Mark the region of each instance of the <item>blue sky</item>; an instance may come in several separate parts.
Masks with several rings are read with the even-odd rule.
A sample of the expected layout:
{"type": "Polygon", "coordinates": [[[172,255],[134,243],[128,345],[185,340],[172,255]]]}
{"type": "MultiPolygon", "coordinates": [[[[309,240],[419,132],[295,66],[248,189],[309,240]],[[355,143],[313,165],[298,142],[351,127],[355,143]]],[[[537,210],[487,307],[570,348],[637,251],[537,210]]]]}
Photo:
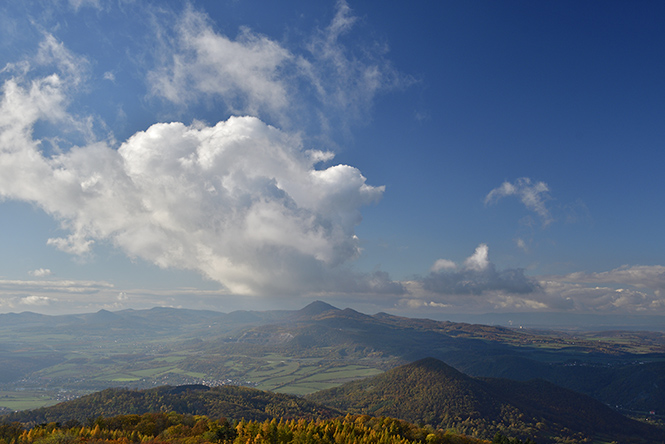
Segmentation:
{"type": "Polygon", "coordinates": [[[317,299],[371,313],[380,311],[441,319],[452,313],[513,313],[665,314],[665,260],[663,256],[663,143],[665,139],[665,6],[660,2],[565,1],[389,2],[222,1],[162,2],[56,0],[47,2],[4,1],[0,15],[0,312],[36,311],[49,314],[168,306],[219,310],[297,308],[317,299]]]}

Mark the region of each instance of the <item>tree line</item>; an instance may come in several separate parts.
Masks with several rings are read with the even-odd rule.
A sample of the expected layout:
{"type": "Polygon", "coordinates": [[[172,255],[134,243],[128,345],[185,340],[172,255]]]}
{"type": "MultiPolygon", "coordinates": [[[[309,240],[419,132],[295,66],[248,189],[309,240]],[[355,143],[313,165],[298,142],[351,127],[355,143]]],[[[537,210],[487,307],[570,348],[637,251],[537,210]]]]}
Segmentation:
{"type": "MultiPolygon", "coordinates": [[[[490,441],[469,437],[450,430],[436,430],[429,426],[422,427],[394,418],[363,415],[349,415],[332,419],[290,419],[242,420],[230,421],[225,418],[213,419],[206,416],[180,414],[173,412],[159,412],[155,413],[121,415],[107,418],[101,417],[89,419],[83,424],[75,420],[62,424],[55,422],[41,424],[28,427],[18,422],[0,425],[0,444],[158,444],[162,443],[183,444],[203,444],[207,443],[228,444],[430,444],[490,444],[490,441]]],[[[492,442],[498,444],[536,444],[528,439],[526,443],[497,434],[492,442]]]]}

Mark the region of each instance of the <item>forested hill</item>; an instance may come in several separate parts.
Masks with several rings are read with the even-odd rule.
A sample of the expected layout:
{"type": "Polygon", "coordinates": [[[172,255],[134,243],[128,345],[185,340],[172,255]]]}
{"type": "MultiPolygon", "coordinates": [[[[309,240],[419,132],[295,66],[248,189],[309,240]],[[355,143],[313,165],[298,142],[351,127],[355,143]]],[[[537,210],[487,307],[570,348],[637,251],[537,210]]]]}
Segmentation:
{"type": "Polygon", "coordinates": [[[451,428],[468,435],[491,438],[497,431],[509,436],[535,439],[539,442],[558,442],[562,439],[583,441],[597,439],[611,441],[652,443],[665,441],[665,432],[656,428],[624,417],[592,398],[564,389],[542,380],[524,382],[490,378],[472,378],[433,358],[427,358],[386,372],[380,375],[309,395],[307,399],[347,412],[400,418],[415,423],[430,424],[436,428],[447,429],[451,428]]]}
{"type": "Polygon", "coordinates": [[[164,386],[146,390],[108,389],[52,406],[28,411],[16,412],[2,417],[2,422],[43,423],[77,421],[82,423],[100,416],[107,417],[120,415],[175,411],[181,414],[203,415],[215,418],[221,417],[262,421],[275,418],[304,418],[311,419],[330,418],[341,414],[337,411],[294,396],[264,391],[246,387],[234,386],[210,387],[199,385],[174,387],[164,386]]]}

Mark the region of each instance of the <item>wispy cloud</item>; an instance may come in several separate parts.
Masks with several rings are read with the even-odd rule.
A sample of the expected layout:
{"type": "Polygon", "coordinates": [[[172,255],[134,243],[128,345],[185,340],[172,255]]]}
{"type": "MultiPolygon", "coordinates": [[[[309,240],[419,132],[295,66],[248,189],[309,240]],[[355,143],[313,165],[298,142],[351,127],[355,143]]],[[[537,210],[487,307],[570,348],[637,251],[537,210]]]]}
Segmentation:
{"type": "Polygon", "coordinates": [[[338,0],[336,13],[330,25],[316,33],[307,46],[309,52],[298,59],[301,70],[315,88],[317,101],[322,105],[318,116],[323,126],[348,129],[349,125],[366,119],[374,99],[380,92],[406,86],[414,83],[414,79],[398,72],[384,55],[388,52],[388,45],[372,42],[370,49],[365,47],[354,53],[351,48],[341,43],[342,39],[350,34],[357,20],[346,1],[338,0]]]}
{"type": "Polygon", "coordinates": [[[546,205],[546,201],[549,200],[549,186],[544,182],[534,182],[529,178],[524,177],[518,179],[513,183],[507,181],[503,183],[498,187],[490,191],[485,198],[485,205],[495,203],[504,197],[515,196],[519,198],[526,208],[536,213],[541,219],[543,225],[547,225],[551,223],[553,219],[549,210],[546,205]]]}
{"type": "Polygon", "coordinates": [[[63,43],[59,41],[52,35],[47,33],[39,45],[38,52],[34,60],[37,64],[46,66],[55,65],[62,74],[64,78],[74,86],[79,85],[85,78],[89,69],[89,61],[84,57],[76,55],[67,49],[63,43]]]}
{"type": "Polygon", "coordinates": [[[35,277],[43,277],[50,276],[52,273],[50,269],[39,268],[31,271],[30,270],[29,274],[35,277]]]}
{"type": "Polygon", "coordinates": [[[214,31],[206,15],[188,6],[177,23],[172,47],[163,48],[163,65],[148,74],[153,93],[174,102],[184,104],[199,100],[202,96],[211,94],[222,98],[232,112],[258,116],[260,111],[267,114],[280,112],[290,105],[287,92],[288,86],[280,71],[293,64],[296,57],[278,43],[245,28],[235,41],[214,31]]]}
{"type": "MultiPolygon", "coordinates": [[[[107,301],[113,303],[118,292],[113,285],[105,281],[61,280],[49,278],[36,280],[14,280],[4,279],[0,280],[0,311],[21,311],[26,310],[52,313],[56,312],[67,313],[98,310],[100,305],[108,305],[107,301]]],[[[114,308],[125,308],[120,305],[114,308]]],[[[48,274],[43,274],[44,278],[48,274]]]]}
{"type": "Polygon", "coordinates": [[[54,280],[6,280],[0,280],[0,290],[3,294],[16,293],[52,293],[85,294],[92,294],[104,290],[114,288],[112,284],[102,281],[54,280]]]}
{"type": "Polygon", "coordinates": [[[77,11],[81,8],[84,7],[91,7],[95,9],[101,10],[102,8],[101,4],[101,0],[69,0],[69,3],[72,8],[77,11]]]}
{"type": "Polygon", "coordinates": [[[158,65],[149,71],[148,80],[151,93],[173,103],[188,106],[201,101],[219,100],[234,114],[248,114],[285,127],[302,129],[316,127],[324,134],[343,129],[365,120],[377,94],[409,83],[408,77],[399,74],[385,57],[386,47],[375,47],[357,54],[341,42],[341,38],[352,31],[356,19],[346,2],[338,1],[334,18],[328,26],[314,31],[304,44],[293,45],[293,49],[287,49],[286,45],[245,27],[233,38],[216,31],[206,14],[189,7],[171,23],[156,23],[159,46],[158,65]]]}

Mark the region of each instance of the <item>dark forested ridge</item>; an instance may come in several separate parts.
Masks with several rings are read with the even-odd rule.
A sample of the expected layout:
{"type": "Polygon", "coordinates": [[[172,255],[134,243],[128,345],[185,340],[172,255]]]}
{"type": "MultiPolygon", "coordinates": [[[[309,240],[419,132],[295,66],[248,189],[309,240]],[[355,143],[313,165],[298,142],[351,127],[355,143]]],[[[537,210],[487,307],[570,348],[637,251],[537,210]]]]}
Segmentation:
{"type": "Polygon", "coordinates": [[[168,412],[173,411],[183,414],[242,419],[261,421],[274,418],[303,418],[312,419],[331,418],[340,414],[337,410],[314,403],[298,397],[236,386],[210,387],[197,385],[175,387],[165,386],[146,390],[108,389],[52,406],[28,411],[17,412],[1,417],[4,422],[16,421],[35,424],[55,422],[65,423],[72,420],[83,422],[91,418],[154,412],[168,412]]]}
{"type": "Polygon", "coordinates": [[[427,358],[389,371],[380,375],[309,395],[307,399],[352,413],[395,417],[416,423],[428,424],[441,429],[452,428],[468,435],[490,438],[497,432],[523,438],[534,438],[542,442],[556,442],[563,439],[575,440],[600,439],[641,442],[659,442],[665,439],[665,432],[656,428],[627,418],[591,398],[554,385],[541,379],[523,382],[504,379],[484,378],[472,378],[433,358],[427,358]]]}

